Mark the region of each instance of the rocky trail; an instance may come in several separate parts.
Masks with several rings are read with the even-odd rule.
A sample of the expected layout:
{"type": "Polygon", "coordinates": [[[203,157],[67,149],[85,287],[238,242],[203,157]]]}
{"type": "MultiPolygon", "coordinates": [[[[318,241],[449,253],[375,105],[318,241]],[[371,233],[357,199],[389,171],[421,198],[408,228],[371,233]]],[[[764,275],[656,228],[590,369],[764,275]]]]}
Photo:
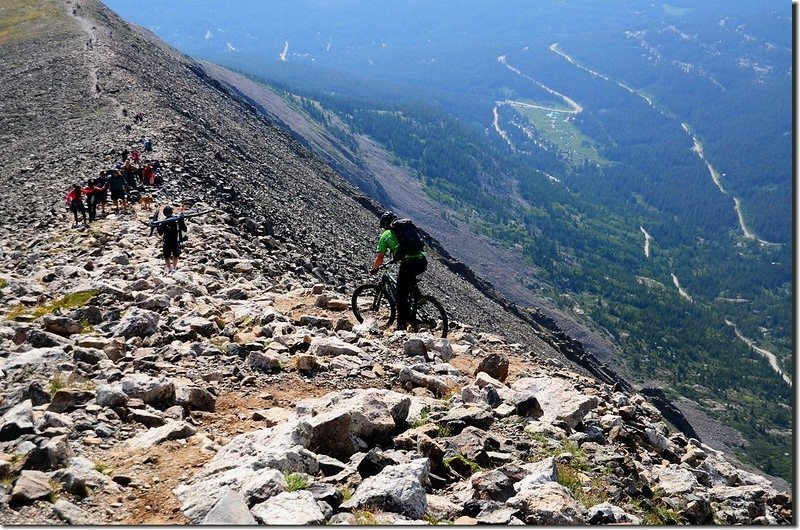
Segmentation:
{"type": "MultiPolygon", "coordinates": [[[[751,522],[759,509],[764,523],[785,520],[788,500],[760,477],[734,469],[714,449],[670,431],[658,411],[641,396],[626,394],[564,368],[494,334],[478,332],[460,323],[447,339],[377,329],[374,322],[356,324],[345,298],[322,283],[305,285],[290,272],[275,278],[251,274],[254,263],[242,257],[245,243],[219,212],[188,221],[191,238],[178,272],[164,274],[155,239],[134,236],[146,230],[133,210],[109,215],[86,230],[22,229],[14,239],[3,238],[3,301],[7,316],[0,330],[4,352],[0,436],[4,449],[0,466],[8,488],[0,504],[0,516],[9,523],[138,524],[280,522],[300,524],[426,522],[564,524],[656,521],[658,512],[686,522],[751,522]],[[426,364],[423,351],[435,359],[426,364]]],[[[270,267],[267,253],[260,267],[270,267]]]]}
{"type": "Polygon", "coordinates": [[[499,299],[432,241],[427,289],[445,302],[454,324],[446,339],[357,323],[349,309],[349,294],[367,278],[364,265],[371,254],[377,207],[245,103],[208,79],[199,65],[117,18],[97,1],[32,3],[52,24],[36,25],[4,45],[0,59],[3,107],[17,110],[0,114],[0,131],[10,148],[0,153],[6,194],[0,196],[5,221],[0,227],[0,520],[5,524],[479,524],[667,524],[790,524],[793,520],[791,496],[760,476],[733,467],[720,452],[670,425],[653,401],[590,364],[576,342],[499,299]],[[104,215],[85,229],[73,228],[61,208],[65,186],[113,164],[122,148],[138,147],[144,134],[154,137],[154,156],[162,160],[166,183],[154,206],[191,204],[214,212],[187,220],[188,236],[177,272],[165,273],[158,240],[142,222],[153,213],[138,206],[104,215]],[[88,58],[85,27],[107,38],[107,49],[88,58]],[[130,119],[137,109],[145,112],[142,123],[130,119]]]}

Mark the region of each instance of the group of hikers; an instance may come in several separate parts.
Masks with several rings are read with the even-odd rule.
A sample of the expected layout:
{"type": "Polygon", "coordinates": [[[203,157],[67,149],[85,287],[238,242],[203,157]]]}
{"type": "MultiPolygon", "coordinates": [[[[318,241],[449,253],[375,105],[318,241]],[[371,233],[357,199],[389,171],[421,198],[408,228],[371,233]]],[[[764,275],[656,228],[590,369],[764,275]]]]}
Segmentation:
{"type": "MultiPolygon", "coordinates": [[[[75,184],[66,194],[66,202],[74,217],[74,227],[79,225],[78,213],[81,213],[84,226],[96,220],[99,205],[104,216],[109,197],[117,213],[121,205],[126,210],[130,198],[140,186],[159,186],[164,183],[159,162],[142,160],[139,151],[126,151],[122,153],[122,162],[117,162],[113,168],[100,171],[97,177],[88,179],[86,186],[75,184]]],[[[419,234],[413,224],[407,219],[399,219],[393,212],[387,211],[381,215],[379,224],[382,230],[377,243],[376,252],[370,271],[374,275],[384,264],[387,253],[391,253],[392,263],[400,262],[397,278],[397,327],[403,329],[412,323],[411,298],[418,276],[427,270],[427,260],[419,234]]],[[[182,241],[187,228],[182,215],[175,215],[171,206],[163,208],[164,220],[152,224],[163,238],[163,255],[165,272],[176,271],[182,241]]],[[[152,151],[152,142],[148,137],[145,141],[145,151],[152,151]]]]}
{"type": "MultiPolygon", "coordinates": [[[[97,207],[101,208],[100,214],[104,216],[110,199],[116,213],[121,209],[126,210],[130,204],[138,201],[141,197],[139,190],[144,186],[159,188],[164,182],[161,165],[158,160],[149,161],[144,159],[138,150],[122,150],[121,161],[115,163],[113,168],[100,171],[97,177],[88,179],[84,187],[79,182],[70,187],[65,196],[66,204],[74,219],[73,228],[80,226],[79,213],[84,227],[97,220],[97,207]]],[[[163,211],[166,219],[154,225],[159,235],[163,236],[163,252],[166,272],[176,271],[178,258],[180,254],[180,244],[187,229],[182,217],[173,215],[172,206],[166,206],[163,211]]],[[[145,152],[152,152],[152,140],[148,136],[143,140],[145,152]]]]}
{"type": "MultiPolygon", "coordinates": [[[[113,168],[100,171],[97,177],[89,178],[85,186],[77,183],[70,188],[65,197],[67,206],[73,215],[75,228],[79,226],[79,213],[84,227],[97,219],[97,207],[101,207],[101,215],[105,215],[109,197],[117,213],[120,208],[120,202],[123,209],[128,207],[129,200],[134,196],[138,198],[138,189],[142,186],[160,187],[163,183],[162,169],[159,160],[150,161],[142,160],[140,153],[135,150],[129,151],[122,151],[122,162],[117,162],[113,168]]],[[[145,142],[145,151],[152,151],[152,141],[146,137],[145,142]]]]}

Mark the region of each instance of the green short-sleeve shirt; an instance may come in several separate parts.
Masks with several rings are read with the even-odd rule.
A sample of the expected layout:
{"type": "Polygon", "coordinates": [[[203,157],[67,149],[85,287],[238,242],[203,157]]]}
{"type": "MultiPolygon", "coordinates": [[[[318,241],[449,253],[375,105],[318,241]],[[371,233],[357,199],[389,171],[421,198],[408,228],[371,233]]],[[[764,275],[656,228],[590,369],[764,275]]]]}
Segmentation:
{"type": "Polygon", "coordinates": [[[378,253],[383,253],[387,251],[387,250],[391,251],[394,256],[399,246],[399,242],[396,236],[392,231],[387,229],[380,235],[377,246],[376,251],[378,253]]]}
{"type": "MultiPolygon", "coordinates": [[[[377,253],[384,253],[388,250],[395,256],[399,247],[399,242],[395,234],[391,230],[387,229],[380,235],[377,245],[376,250],[377,253]]],[[[419,251],[420,252],[413,253],[406,256],[402,259],[417,259],[425,256],[425,252],[419,251]]]]}

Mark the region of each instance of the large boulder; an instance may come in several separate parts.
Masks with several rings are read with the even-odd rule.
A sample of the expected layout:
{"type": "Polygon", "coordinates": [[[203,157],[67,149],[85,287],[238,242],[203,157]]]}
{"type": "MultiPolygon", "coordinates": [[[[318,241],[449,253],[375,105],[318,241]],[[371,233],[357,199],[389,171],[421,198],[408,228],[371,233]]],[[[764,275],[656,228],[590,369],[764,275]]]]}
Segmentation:
{"type": "Polygon", "coordinates": [[[47,474],[43,472],[35,470],[23,470],[17,479],[11,492],[11,496],[10,501],[12,505],[17,505],[28,504],[40,499],[48,498],[54,489],[47,474]]]}
{"type": "Polygon", "coordinates": [[[507,505],[520,511],[524,522],[529,525],[565,525],[576,526],[585,524],[582,508],[566,488],[554,482],[546,482],[523,490],[506,502],[507,505]]]}
{"type": "Polygon", "coordinates": [[[136,398],[141,399],[144,403],[149,404],[170,403],[174,401],[175,395],[175,386],[173,382],[165,378],[156,378],[140,373],[134,373],[123,378],[119,383],[119,387],[121,391],[131,398],[136,398]]]}
{"type": "Polygon", "coordinates": [[[253,526],[258,523],[251,513],[241,494],[229,488],[227,488],[221,497],[201,522],[202,525],[248,525],[253,526]]]}
{"type": "Polygon", "coordinates": [[[283,492],[252,508],[251,511],[257,520],[263,524],[276,525],[325,525],[325,517],[312,493],[306,489],[292,492],[283,492]]]}
{"type": "Polygon", "coordinates": [[[135,436],[127,441],[128,446],[136,448],[142,448],[146,449],[162,443],[168,440],[172,440],[190,437],[197,432],[193,427],[182,421],[171,421],[159,427],[149,429],[135,436]]]}
{"type": "Polygon", "coordinates": [[[296,410],[298,417],[312,417],[325,412],[349,412],[351,422],[349,434],[361,438],[367,438],[389,434],[397,427],[403,424],[407,417],[411,402],[409,397],[393,391],[374,389],[357,389],[330,393],[320,398],[303,400],[297,403],[296,410]]]}
{"type": "Polygon", "coordinates": [[[160,318],[158,313],[144,309],[135,307],[130,309],[116,326],[113,335],[116,337],[123,337],[127,338],[138,337],[145,338],[158,332],[158,326],[160,318]]]}
{"type": "Polygon", "coordinates": [[[67,337],[73,334],[77,334],[81,333],[82,329],[81,323],[69,317],[52,315],[47,315],[42,318],[42,326],[48,332],[67,337]]]}
{"type": "Polygon", "coordinates": [[[32,401],[26,400],[9,409],[0,419],[0,441],[7,441],[14,440],[25,434],[30,434],[34,432],[33,411],[32,401]]]}
{"type": "Polygon", "coordinates": [[[590,411],[597,407],[600,401],[596,396],[587,395],[574,387],[573,383],[568,380],[554,377],[540,376],[534,377],[521,378],[513,382],[511,386],[512,390],[526,394],[532,393],[536,398],[543,412],[539,420],[543,423],[551,423],[555,421],[562,421],[574,429],[590,411]]]}
{"type": "Polygon", "coordinates": [[[245,495],[265,494],[265,485],[258,477],[266,469],[273,469],[282,472],[304,472],[314,476],[319,470],[319,463],[315,454],[308,450],[312,436],[312,428],[306,421],[294,420],[285,422],[270,428],[245,433],[235,437],[217,452],[212,460],[206,464],[200,472],[187,483],[177,487],[174,491],[181,503],[181,509],[188,519],[195,524],[199,523],[213,507],[223,494],[226,487],[240,492],[245,495]]]}
{"type": "Polygon", "coordinates": [[[480,372],[484,372],[493,378],[502,382],[508,377],[509,361],[506,355],[492,352],[481,360],[478,366],[475,370],[474,375],[476,375],[480,372]]]}
{"type": "Polygon", "coordinates": [[[416,459],[409,463],[386,467],[379,474],[367,478],[360,484],[351,498],[340,506],[349,510],[368,508],[397,513],[413,519],[420,519],[427,511],[427,499],[424,484],[428,482],[429,462],[427,458],[416,459]]]}
{"type": "Polygon", "coordinates": [[[359,347],[345,342],[339,339],[328,337],[315,337],[309,346],[308,353],[312,355],[323,356],[328,356],[349,355],[358,356],[364,352],[359,347]]]}
{"type": "Polygon", "coordinates": [[[65,356],[64,350],[60,347],[39,347],[23,352],[12,352],[4,359],[0,358],[0,369],[9,372],[17,370],[26,367],[35,368],[42,365],[55,365],[62,360],[65,356]]]}

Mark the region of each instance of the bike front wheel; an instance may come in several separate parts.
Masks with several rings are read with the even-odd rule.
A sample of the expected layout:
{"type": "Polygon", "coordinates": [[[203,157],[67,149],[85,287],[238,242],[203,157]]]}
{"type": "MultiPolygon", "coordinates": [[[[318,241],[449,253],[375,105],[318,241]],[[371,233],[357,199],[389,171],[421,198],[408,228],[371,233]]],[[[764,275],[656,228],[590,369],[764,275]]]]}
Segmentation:
{"type": "Polygon", "coordinates": [[[359,323],[367,319],[374,319],[380,327],[388,327],[394,321],[396,314],[396,309],[394,301],[389,297],[387,292],[381,285],[373,284],[366,284],[360,286],[353,292],[351,304],[353,313],[359,323]]]}
{"type": "Polygon", "coordinates": [[[418,299],[416,309],[416,319],[415,326],[417,332],[429,332],[435,336],[446,337],[448,332],[448,320],[447,315],[441,303],[431,296],[426,295],[418,299]]]}

